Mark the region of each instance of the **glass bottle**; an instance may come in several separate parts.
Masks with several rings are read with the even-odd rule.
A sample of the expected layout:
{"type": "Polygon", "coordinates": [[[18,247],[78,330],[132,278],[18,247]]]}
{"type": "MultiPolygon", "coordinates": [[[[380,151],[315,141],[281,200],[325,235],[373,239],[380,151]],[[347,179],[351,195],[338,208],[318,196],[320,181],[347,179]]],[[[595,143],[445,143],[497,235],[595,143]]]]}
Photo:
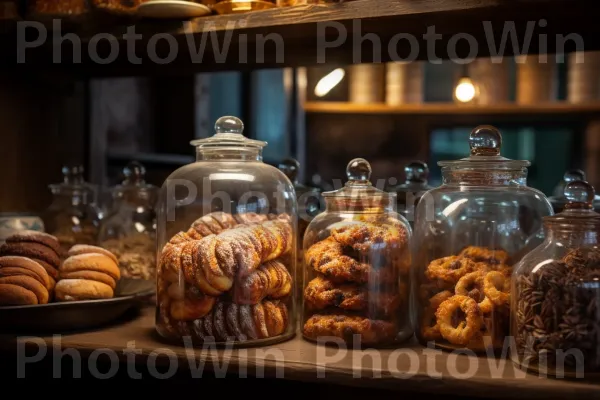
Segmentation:
{"type": "Polygon", "coordinates": [[[594,188],[586,181],[571,181],[565,186],[564,193],[567,203],[563,212],[544,218],[545,241],[527,255],[516,265],[512,281],[511,334],[515,341],[517,352],[510,352],[514,363],[525,369],[555,376],[580,378],[600,375],[600,215],[593,210],[594,188]]]}
{"type": "Polygon", "coordinates": [[[411,161],[404,168],[406,179],[404,183],[386,189],[397,194],[397,200],[398,204],[397,208],[398,212],[408,220],[412,227],[414,227],[414,212],[419,200],[424,193],[433,188],[428,184],[429,170],[428,165],[422,161],[411,161]]]}
{"type": "Polygon", "coordinates": [[[143,165],[137,162],[131,162],[123,169],[124,181],[112,189],[112,206],[109,214],[100,225],[98,241],[99,246],[107,249],[117,256],[121,270],[121,276],[126,278],[152,280],[156,280],[156,253],[155,249],[156,219],[155,209],[158,192],[158,188],[145,182],[145,169],[143,165]]]}
{"type": "Polygon", "coordinates": [[[370,181],[371,167],[366,160],[358,158],[351,161],[346,170],[348,181],[341,189],[323,193],[326,209],[309,223],[304,238],[305,273],[303,319],[302,331],[305,339],[319,343],[338,341],[352,347],[381,347],[397,345],[412,336],[409,309],[410,274],[411,258],[410,243],[412,231],[406,219],[396,212],[396,195],[375,188],[370,181]]]}
{"type": "Polygon", "coordinates": [[[238,118],[227,116],[216,120],[214,136],[191,142],[196,149],[197,161],[178,169],[167,178],[160,191],[157,212],[157,246],[158,256],[156,329],[161,336],[178,341],[188,338],[197,343],[207,342],[262,345],[281,341],[294,337],[296,316],[294,296],[296,271],[297,200],[292,183],[282,172],[262,161],[262,149],[267,143],[242,136],[244,125],[238,118]]]}
{"type": "MultiPolygon", "coordinates": [[[[553,194],[549,198],[552,205],[555,213],[563,212],[565,206],[568,202],[564,194],[564,190],[566,185],[571,182],[576,181],[586,181],[586,176],[585,172],[579,169],[573,169],[566,171],[562,179],[553,190],[553,194]]],[[[594,199],[593,204],[595,211],[600,211],[600,196],[595,195],[594,199]]]]}
{"type": "Polygon", "coordinates": [[[511,160],[501,156],[502,135],[493,126],[479,126],[472,131],[469,138],[470,156],[460,160],[439,162],[443,179],[442,185],[427,192],[418,203],[416,214],[413,305],[416,318],[416,336],[423,345],[433,342],[435,346],[446,349],[467,349],[478,353],[502,347],[505,337],[509,334],[510,280],[513,264],[538,245],[543,240],[542,217],[553,214],[551,205],[543,193],[526,185],[528,161],[511,160]]]}
{"type": "Polygon", "coordinates": [[[48,185],[53,195],[53,201],[44,214],[43,218],[46,231],[58,238],[64,256],[69,249],[76,244],[96,244],[99,225],[103,215],[96,204],[97,186],[85,181],[83,177],[84,170],[82,166],[66,166],[62,168],[64,182],[48,185]]]}

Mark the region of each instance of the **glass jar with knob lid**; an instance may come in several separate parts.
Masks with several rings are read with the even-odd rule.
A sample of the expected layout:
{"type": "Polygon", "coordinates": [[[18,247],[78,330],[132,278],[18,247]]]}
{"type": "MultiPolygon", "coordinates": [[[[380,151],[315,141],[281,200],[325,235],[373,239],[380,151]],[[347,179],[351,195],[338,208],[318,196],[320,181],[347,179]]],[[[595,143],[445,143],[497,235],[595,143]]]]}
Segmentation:
{"type": "Polygon", "coordinates": [[[178,168],[165,181],[160,191],[157,210],[157,252],[158,256],[156,329],[161,336],[178,341],[188,338],[197,343],[209,343],[244,345],[267,345],[294,337],[296,317],[294,295],[295,285],[297,218],[297,200],[292,183],[280,170],[263,162],[262,151],[267,142],[249,139],[243,136],[244,125],[240,119],[230,116],[218,118],[215,124],[215,135],[191,142],[196,149],[197,162],[178,168]]]}
{"type": "Polygon", "coordinates": [[[112,206],[108,216],[102,222],[99,230],[98,245],[107,249],[117,256],[121,270],[122,277],[135,279],[156,280],[156,253],[155,249],[156,217],[155,209],[158,191],[157,187],[146,182],[145,177],[146,171],[143,165],[135,161],[127,164],[123,171],[124,181],[112,189],[112,206]]]}
{"type": "Polygon", "coordinates": [[[358,158],[350,161],[346,169],[348,181],[341,189],[323,193],[326,209],[314,218],[307,228],[303,241],[305,277],[302,328],[304,338],[319,343],[338,341],[353,347],[367,346],[374,347],[394,346],[411,337],[413,333],[409,313],[410,268],[411,260],[410,242],[412,231],[406,219],[396,212],[396,195],[375,188],[370,182],[371,166],[366,160],[358,158]]]}
{"type": "Polygon", "coordinates": [[[425,162],[416,160],[407,164],[404,169],[406,179],[404,183],[390,187],[386,190],[397,193],[397,200],[398,204],[397,208],[398,212],[406,218],[414,228],[414,212],[420,198],[426,191],[433,188],[428,184],[429,172],[428,166],[425,162]]]}
{"type": "Polygon", "coordinates": [[[564,193],[567,203],[563,212],[544,218],[545,241],[528,254],[516,265],[512,281],[511,334],[515,341],[517,351],[511,353],[514,362],[522,368],[560,377],[600,377],[600,215],[593,210],[594,188],[586,181],[571,181],[565,186],[564,193]]]}
{"type": "Polygon", "coordinates": [[[471,132],[469,140],[471,155],[460,160],[439,162],[443,179],[442,185],[427,192],[420,200],[416,210],[414,278],[413,302],[417,325],[416,336],[423,345],[432,342],[443,349],[467,349],[478,352],[502,347],[505,337],[509,334],[510,280],[513,264],[538,245],[543,240],[542,217],[553,214],[551,205],[543,193],[527,186],[527,173],[528,161],[512,160],[501,156],[502,135],[493,126],[479,126],[471,132]]]}
{"type": "MultiPolygon", "coordinates": [[[[568,202],[568,201],[564,194],[564,190],[566,185],[571,182],[576,181],[586,181],[586,175],[584,171],[579,169],[572,169],[566,171],[560,183],[554,188],[552,196],[548,197],[553,207],[555,213],[558,213],[564,210],[565,206],[568,202]]],[[[595,211],[600,211],[600,196],[595,195],[594,199],[593,204],[595,211]]]]}

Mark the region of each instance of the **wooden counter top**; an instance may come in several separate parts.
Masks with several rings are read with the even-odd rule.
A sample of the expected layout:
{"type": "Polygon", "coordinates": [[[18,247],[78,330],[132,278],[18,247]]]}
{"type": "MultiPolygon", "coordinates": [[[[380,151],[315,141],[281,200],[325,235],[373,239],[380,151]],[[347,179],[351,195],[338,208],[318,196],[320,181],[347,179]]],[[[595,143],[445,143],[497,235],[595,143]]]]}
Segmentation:
{"type": "Polygon", "coordinates": [[[264,348],[217,349],[209,347],[202,349],[166,344],[159,341],[154,332],[154,309],[145,309],[140,316],[118,325],[95,331],[51,337],[0,335],[0,346],[4,351],[26,349],[29,357],[37,353],[40,348],[46,346],[46,356],[57,355],[58,349],[76,349],[85,357],[112,350],[120,360],[130,361],[135,357],[136,364],[145,364],[150,370],[161,363],[160,374],[169,374],[169,363],[184,371],[192,378],[201,376],[204,371],[214,372],[217,377],[230,373],[252,377],[277,377],[291,380],[336,383],[346,385],[438,394],[447,394],[493,398],[561,398],[600,399],[600,384],[571,380],[545,378],[523,373],[509,361],[443,352],[411,344],[397,350],[338,350],[334,347],[319,346],[305,341],[299,336],[289,341],[264,348]],[[127,352],[136,348],[137,354],[127,352]]]}

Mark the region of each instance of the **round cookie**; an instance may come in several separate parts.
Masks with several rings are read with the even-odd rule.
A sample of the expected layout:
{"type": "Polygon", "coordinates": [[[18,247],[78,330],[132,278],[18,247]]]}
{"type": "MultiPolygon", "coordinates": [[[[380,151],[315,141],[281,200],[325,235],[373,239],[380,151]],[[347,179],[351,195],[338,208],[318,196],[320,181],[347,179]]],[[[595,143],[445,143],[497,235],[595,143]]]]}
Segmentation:
{"type": "Polygon", "coordinates": [[[36,295],[32,292],[20,286],[15,285],[11,284],[0,284],[0,305],[5,306],[28,305],[33,305],[38,304],[38,299],[36,295]]]}
{"type": "Polygon", "coordinates": [[[110,258],[118,265],[119,263],[117,257],[113,253],[108,250],[101,247],[89,245],[80,244],[75,246],[71,247],[68,253],[69,256],[84,254],[101,254],[106,256],[110,258]]]}
{"type": "Polygon", "coordinates": [[[57,268],[60,266],[60,259],[57,253],[47,246],[37,243],[30,242],[14,243],[8,243],[8,242],[0,247],[0,256],[9,255],[23,256],[23,257],[39,259],[48,263],[57,268]]]}
{"type": "Polygon", "coordinates": [[[60,275],[60,279],[81,279],[97,281],[105,284],[109,286],[114,290],[116,287],[116,282],[114,278],[107,274],[103,272],[94,271],[86,270],[81,271],[63,272],[60,275]]]}
{"type": "Polygon", "coordinates": [[[47,233],[37,231],[27,230],[23,230],[25,231],[20,231],[12,235],[6,239],[6,243],[21,243],[26,242],[42,244],[54,250],[58,255],[60,252],[60,243],[56,237],[47,233]]]}
{"type": "Polygon", "coordinates": [[[58,268],[54,267],[48,263],[42,260],[34,258],[29,258],[32,260],[38,263],[45,269],[49,276],[55,279],[57,279],[59,274],[58,268]]]}
{"type": "Polygon", "coordinates": [[[116,280],[120,280],[120,270],[117,264],[109,257],[102,254],[94,253],[82,253],[84,254],[73,255],[67,258],[63,263],[60,269],[60,274],[78,271],[93,271],[105,273],[116,280]]]}
{"type": "Polygon", "coordinates": [[[28,258],[19,256],[4,256],[0,258],[0,276],[9,276],[22,275],[34,278],[46,288],[50,289],[50,283],[49,276],[45,269],[37,262],[28,258]]]}
{"type": "Polygon", "coordinates": [[[58,301],[78,301],[83,300],[106,299],[114,297],[114,290],[109,286],[103,283],[95,281],[82,279],[64,279],[57,282],[55,289],[55,299],[58,301]]]}
{"type": "Polygon", "coordinates": [[[0,278],[0,284],[5,284],[16,285],[24,288],[30,291],[36,295],[37,300],[38,304],[48,304],[49,294],[48,289],[38,281],[30,276],[21,276],[9,276],[0,278]]]}

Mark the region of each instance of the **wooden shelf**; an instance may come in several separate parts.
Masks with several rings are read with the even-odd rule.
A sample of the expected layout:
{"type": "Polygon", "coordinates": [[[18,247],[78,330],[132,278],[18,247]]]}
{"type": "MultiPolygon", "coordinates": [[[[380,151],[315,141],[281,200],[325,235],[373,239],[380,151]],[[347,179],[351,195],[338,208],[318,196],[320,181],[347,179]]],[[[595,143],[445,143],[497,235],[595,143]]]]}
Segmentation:
{"type": "MultiPolygon", "coordinates": [[[[94,19],[74,31],[81,37],[81,62],[74,60],[71,40],[65,40],[56,46],[52,45],[53,32],[48,32],[46,45],[17,51],[17,33],[3,35],[0,47],[3,55],[0,65],[7,68],[86,76],[170,74],[225,70],[243,70],[292,66],[304,66],[327,63],[386,62],[398,57],[407,58],[414,49],[418,59],[427,59],[432,42],[423,37],[432,26],[441,37],[433,42],[437,58],[448,58],[453,53],[463,58],[471,52],[467,40],[458,40],[454,52],[452,38],[454,34],[471,35],[478,43],[478,56],[487,56],[492,53],[488,41],[499,45],[506,22],[514,23],[521,46],[529,22],[545,20],[546,26],[535,31],[527,52],[534,54],[539,51],[538,33],[546,33],[548,53],[555,53],[563,50],[557,44],[557,35],[577,34],[584,40],[586,50],[600,49],[600,27],[586,0],[356,0],[337,4],[293,6],[243,14],[204,17],[185,22],[121,21],[116,24],[106,24],[94,19]],[[113,35],[113,42],[104,38],[93,43],[97,51],[97,58],[90,54],[89,45],[97,33],[113,35]],[[373,33],[380,41],[381,54],[374,54],[372,41],[359,39],[373,33]],[[192,57],[189,45],[198,49],[203,37],[206,41],[202,59],[192,57]],[[131,25],[142,39],[126,41],[123,36],[131,25]],[[397,40],[398,33],[413,34],[417,48],[407,40],[397,40]],[[115,61],[99,63],[93,60],[108,58],[112,51],[117,51],[115,61]],[[220,54],[214,51],[213,44],[220,50],[225,42],[229,43],[228,50],[220,54]],[[491,24],[493,35],[487,34],[484,23],[491,24]],[[161,40],[151,39],[157,33],[164,34],[161,40]],[[61,49],[60,63],[54,59],[61,49]],[[17,54],[24,54],[24,60],[18,61],[17,54]],[[242,49],[246,56],[246,61],[239,56],[242,49]],[[330,44],[340,37],[339,44],[330,44]],[[325,48],[324,41],[331,43],[325,48]]],[[[575,49],[575,40],[566,40],[564,49],[567,53],[575,49]]],[[[511,55],[514,49],[508,40],[504,55],[511,55]]],[[[38,37],[37,29],[31,28],[31,41],[38,37]]]]}
{"type": "MultiPolygon", "coordinates": [[[[230,349],[194,349],[166,344],[157,340],[154,330],[154,308],[144,309],[141,317],[110,327],[89,332],[61,335],[59,345],[52,336],[39,338],[49,346],[58,345],[64,349],[77,349],[83,357],[100,348],[113,350],[121,360],[130,361],[124,351],[133,342],[138,352],[134,358],[137,363],[147,365],[149,356],[158,364],[165,363],[172,365],[171,357],[157,355],[176,355],[178,368],[185,371],[196,368],[202,361],[207,369],[219,368],[220,373],[228,372],[234,374],[242,369],[250,376],[278,376],[288,380],[336,383],[344,385],[438,394],[499,398],[547,399],[554,398],[598,398],[600,394],[600,385],[581,381],[545,378],[524,373],[516,368],[510,361],[462,355],[452,355],[427,349],[415,344],[409,344],[401,350],[350,350],[336,355],[334,347],[317,346],[298,337],[286,342],[262,348],[230,349]]],[[[3,334],[0,338],[0,349],[15,352],[18,344],[37,350],[39,341],[3,334]]],[[[190,378],[202,371],[189,371],[190,378]]],[[[46,356],[52,356],[52,347],[48,347],[46,356]]]]}

